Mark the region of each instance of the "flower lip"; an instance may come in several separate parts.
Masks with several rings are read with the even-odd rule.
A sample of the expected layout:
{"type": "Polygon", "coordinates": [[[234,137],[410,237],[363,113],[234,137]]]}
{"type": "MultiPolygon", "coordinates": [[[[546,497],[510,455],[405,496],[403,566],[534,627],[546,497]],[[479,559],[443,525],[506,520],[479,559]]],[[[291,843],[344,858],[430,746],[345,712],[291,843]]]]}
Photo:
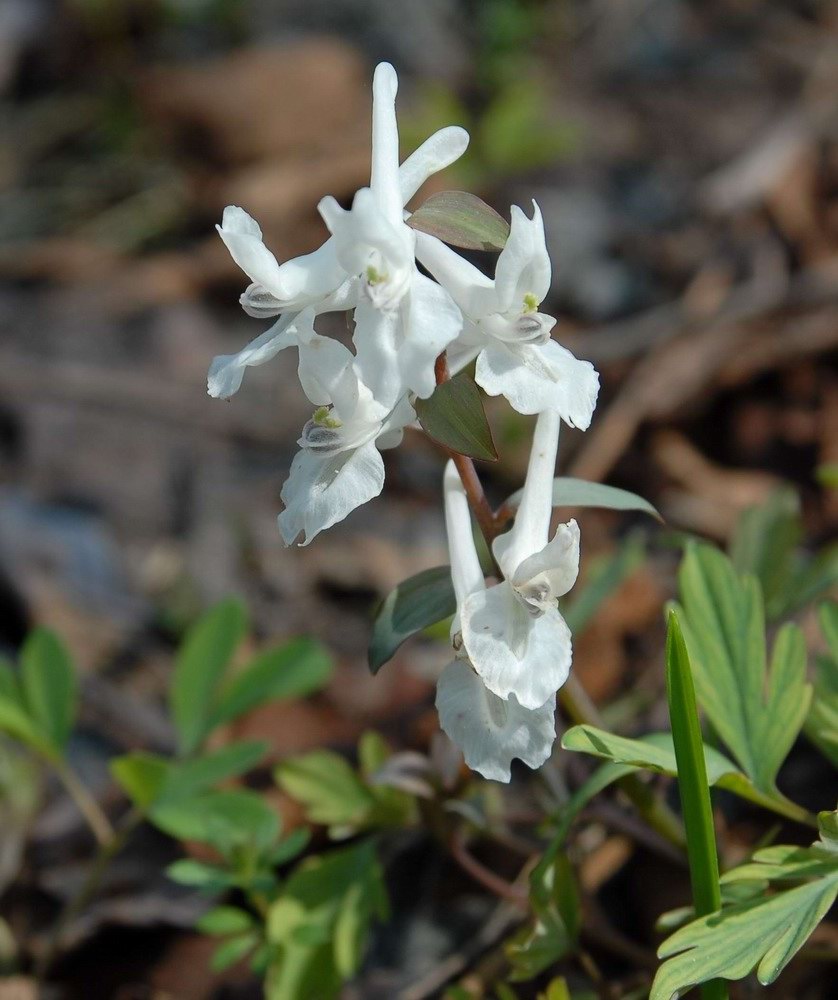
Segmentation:
{"type": "Polygon", "coordinates": [[[353,419],[343,423],[330,415],[332,410],[321,406],[305,424],[298,442],[301,448],[324,456],[333,455],[359,447],[376,437],[382,428],[382,421],[353,419]]]}

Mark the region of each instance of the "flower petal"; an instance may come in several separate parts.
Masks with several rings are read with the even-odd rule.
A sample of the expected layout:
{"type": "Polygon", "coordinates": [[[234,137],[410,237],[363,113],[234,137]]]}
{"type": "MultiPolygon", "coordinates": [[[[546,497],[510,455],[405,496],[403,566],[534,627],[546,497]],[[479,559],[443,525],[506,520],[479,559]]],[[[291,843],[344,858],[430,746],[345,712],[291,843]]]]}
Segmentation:
{"type": "Polygon", "coordinates": [[[435,359],[458,335],[462,326],[462,315],[444,289],[418,271],[414,271],[408,294],[402,299],[397,310],[382,311],[361,300],[355,312],[355,330],[353,336],[361,378],[370,388],[375,398],[386,406],[392,407],[405,392],[411,391],[421,398],[430,396],[436,385],[434,370],[435,359]]]}
{"type": "Polygon", "coordinates": [[[477,319],[496,311],[497,302],[493,281],[472,264],[440,240],[429,234],[417,231],[415,235],[415,252],[417,258],[447,291],[462,311],[471,319],[477,319]]]}
{"type": "Polygon", "coordinates": [[[487,346],[478,357],[475,378],[479,385],[490,395],[503,395],[517,412],[524,414],[535,414],[548,409],[556,411],[569,426],[585,430],[590,424],[599,389],[599,376],[591,363],[576,358],[567,350],[552,340],[543,345],[530,344],[515,346],[495,342],[487,346]]]}
{"type": "Polygon", "coordinates": [[[446,168],[462,156],[469,144],[469,133],[459,126],[450,126],[438,130],[422,143],[399,167],[399,181],[402,205],[406,205],[430,177],[446,168]]]}
{"type": "Polygon", "coordinates": [[[285,504],[285,510],[278,516],[278,524],[286,545],[292,544],[301,532],[305,532],[304,545],[309,544],[317,534],[343,519],[356,508],[380,494],[384,483],[384,463],[374,443],[370,441],[356,449],[326,456],[305,450],[299,451],[293,460],[289,476],[282,489],[281,498],[285,504]]]}
{"type": "Polygon", "coordinates": [[[547,544],[552,513],[552,496],[559,437],[560,423],[559,415],[549,409],[539,413],[532,441],[526,477],[521,499],[512,529],[494,539],[493,550],[506,578],[512,580],[520,564],[547,544]]]}
{"type": "Polygon", "coordinates": [[[489,779],[506,782],[510,781],[510,766],[513,758],[519,758],[531,768],[538,768],[548,759],[555,739],[555,694],[534,711],[520,707],[513,694],[508,700],[499,699],[487,689],[466,660],[455,660],[446,667],[439,679],[436,700],[441,727],[453,742],[462,749],[467,766],[489,779]]]}
{"type": "Polygon", "coordinates": [[[254,282],[274,291],[279,287],[279,265],[275,257],[264,245],[261,230],[258,224],[251,216],[238,206],[229,206],[224,209],[221,225],[216,227],[235,262],[254,282]]]}
{"type": "Polygon", "coordinates": [[[344,422],[353,416],[359,399],[359,380],[354,369],[354,356],[348,348],[335,339],[316,334],[310,317],[308,324],[299,328],[299,376],[301,385],[308,399],[317,406],[333,404],[336,416],[344,422]]]}
{"type": "Polygon", "coordinates": [[[399,144],[395,105],[395,101],[398,88],[398,78],[394,67],[384,61],[376,67],[373,79],[372,158],[370,186],[379,209],[392,223],[401,222],[403,205],[399,175],[399,144]]]}
{"type": "Polygon", "coordinates": [[[484,577],[477,553],[472,530],[471,517],[466,493],[461,479],[453,462],[449,460],[446,465],[443,479],[445,518],[453,584],[458,608],[474,592],[485,589],[484,577]]]}
{"type": "Polygon", "coordinates": [[[297,344],[297,335],[294,323],[297,313],[286,313],[270,328],[254,340],[237,354],[216,356],[211,363],[207,378],[208,393],[211,397],[226,399],[235,394],[241,385],[246,367],[261,365],[286,348],[297,344]]]}
{"type": "Polygon", "coordinates": [[[567,594],[575,583],[578,576],[580,556],[580,532],[576,520],[559,525],[552,540],[539,551],[525,559],[517,568],[510,581],[526,599],[528,591],[536,591],[543,585],[547,587],[551,600],[567,594]]]}
{"type": "Polygon", "coordinates": [[[551,281],[551,264],[546,244],[542,215],[537,204],[533,201],[534,215],[530,220],[518,206],[512,206],[510,234],[497,262],[495,281],[499,312],[518,311],[523,308],[524,296],[531,293],[539,304],[549,292],[551,281]]]}
{"type": "Polygon", "coordinates": [[[488,689],[499,697],[505,699],[513,695],[524,708],[537,709],[549,699],[567,679],[572,659],[571,634],[559,611],[552,608],[537,616],[531,615],[506,581],[469,596],[461,610],[461,626],[464,646],[472,663],[488,689]]]}

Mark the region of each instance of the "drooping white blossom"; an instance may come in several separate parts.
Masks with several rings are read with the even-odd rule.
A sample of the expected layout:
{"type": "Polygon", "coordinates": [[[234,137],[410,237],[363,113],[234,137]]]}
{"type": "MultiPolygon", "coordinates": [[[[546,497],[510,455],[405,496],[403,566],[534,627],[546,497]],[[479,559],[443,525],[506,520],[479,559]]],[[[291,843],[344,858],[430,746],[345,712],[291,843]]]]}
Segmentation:
{"type": "Polygon", "coordinates": [[[437,238],[421,232],[416,235],[416,256],[450,294],[468,321],[452,352],[452,367],[456,369],[477,356],[475,379],[489,395],[503,395],[519,413],[534,414],[553,409],[571,426],[586,429],[590,423],[599,388],[598,374],[590,363],[578,359],[550,337],[556,319],[539,311],[540,305],[550,289],[551,265],[547,250],[541,213],[535,202],[532,219],[516,206],[512,206],[510,235],[498,259],[493,281],[437,238]]]}
{"type": "Polygon", "coordinates": [[[442,728],[453,742],[462,749],[467,765],[490,779],[509,782],[511,761],[517,757],[533,768],[539,767],[549,756],[555,737],[555,695],[550,696],[535,710],[522,707],[514,694],[504,699],[488,689],[469,658],[461,638],[461,620],[470,602],[487,592],[471,530],[467,498],[453,463],[448,463],[444,479],[445,508],[452,576],[458,611],[451,626],[456,657],[441,674],[438,684],[436,702],[442,728]]]}
{"type": "Polygon", "coordinates": [[[537,421],[522,499],[512,529],[494,540],[493,550],[505,578],[499,584],[471,594],[460,610],[459,620],[462,645],[487,688],[503,700],[514,696],[522,707],[533,710],[541,706],[564,684],[570,668],[572,652],[570,631],[557,606],[557,599],[573,587],[579,567],[579,530],[575,520],[559,526],[553,538],[549,539],[553,480],[560,422],[556,411],[544,411],[537,421]]]}
{"type": "Polygon", "coordinates": [[[313,327],[314,311],[308,308],[295,317],[274,340],[273,351],[295,346],[299,352],[298,374],[303,391],[317,409],[304,427],[299,442],[300,450],[295,457],[281,493],[286,508],[279,516],[279,527],[286,544],[292,544],[302,532],[306,545],[320,532],[346,517],[351,511],[379,494],[384,484],[384,467],[379,449],[398,445],[403,427],[414,419],[413,410],[405,399],[393,410],[377,402],[358,375],[353,354],[338,341],[318,335],[313,327]]]}

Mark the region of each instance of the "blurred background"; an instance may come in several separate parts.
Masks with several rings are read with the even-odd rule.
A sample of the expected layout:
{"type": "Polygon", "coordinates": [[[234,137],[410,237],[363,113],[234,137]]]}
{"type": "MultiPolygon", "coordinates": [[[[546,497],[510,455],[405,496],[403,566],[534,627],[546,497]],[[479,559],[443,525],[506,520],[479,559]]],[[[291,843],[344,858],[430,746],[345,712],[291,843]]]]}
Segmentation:
{"type": "MultiPolygon", "coordinates": [[[[447,561],[439,491],[443,458],[418,433],[388,454],[386,492],[306,548],[284,549],[275,524],[280,490],[309,410],[289,356],[249,371],[242,390],[229,404],[207,398],[204,378],[212,356],[237,350],[266,326],[242,314],[236,300],[247,283],[213,230],[226,204],[241,205],[258,220],[279,260],[315,248],[324,236],[315,203],[327,193],[345,202],[368,179],[371,68],[388,58],[400,73],[399,115],[403,156],[439,126],[460,123],[473,135],[469,154],[424,190],[473,189],[500,211],[538,199],[554,261],[554,284],[544,310],[561,317],[555,336],[602,371],[603,390],[592,430],[565,436],[562,471],[632,489],[659,506],[668,529],[641,528],[633,517],[585,511],[583,564],[594,565],[646,533],[645,550],[576,641],[575,670],[600,705],[632,697],[653,714],[660,689],[661,607],[672,591],[677,533],[692,532],[726,543],[743,512],[777,494],[803,510],[803,542],[814,550],[837,534],[838,494],[825,486],[838,444],[838,7],[821,0],[0,0],[0,644],[12,653],[33,624],[48,624],[66,639],[84,673],[83,735],[73,747],[80,768],[108,801],[107,754],[136,747],[167,748],[172,738],[160,708],[175,640],[203,607],[231,593],[247,601],[260,639],[317,634],[337,657],[337,678],[321,696],[256,712],[243,729],[270,741],[274,758],[316,746],[350,747],[363,729],[375,725],[397,746],[424,749],[436,728],[432,683],[448,651],[431,637],[409,644],[376,679],[366,672],[366,644],[375,603],[405,576],[447,561]]],[[[113,937],[131,969],[83,996],[224,996],[204,966],[212,945],[170,926],[191,924],[163,889],[120,896],[79,933],[79,953],[65,975],[90,976],[83,941],[95,940],[98,955],[115,925],[136,929],[133,946],[113,937]]],[[[0,888],[10,909],[30,907],[71,880],[76,815],[57,792],[30,833],[26,867],[0,860],[0,888]]],[[[501,401],[489,401],[501,461],[481,468],[490,497],[498,503],[518,486],[527,457],[528,425],[501,401]]],[[[445,952],[437,939],[416,943],[420,957],[445,952]]]]}

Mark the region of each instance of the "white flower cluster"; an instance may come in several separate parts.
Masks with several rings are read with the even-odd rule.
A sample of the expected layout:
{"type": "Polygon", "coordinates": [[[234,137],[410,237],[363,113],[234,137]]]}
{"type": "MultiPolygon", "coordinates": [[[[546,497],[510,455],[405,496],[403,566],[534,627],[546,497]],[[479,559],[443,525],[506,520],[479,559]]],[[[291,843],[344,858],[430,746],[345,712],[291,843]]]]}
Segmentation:
{"type": "Polygon", "coordinates": [[[404,428],[415,420],[413,400],[430,397],[436,386],[434,361],[445,350],[452,374],[475,361],[475,381],[490,395],[503,395],[519,413],[539,415],[522,502],[512,529],[495,541],[495,554],[505,579],[487,589],[474,547],[466,496],[453,464],[446,470],[444,486],[447,526],[458,609],[452,634],[457,657],[441,676],[437,702],[443,728],[464,751],[467,763],[488,777],[507,781],[513,756],[536,768],[546,759],[554,738],[555,692],[567,677],[571,655],[569,630],[557,610],[557,599],[571,587],[578,571],[579,533],[575,521],[563,526],[548,543],[552,487],[560,420],[584,430],[590,423],[599,387],[596,371],[550,338],[555,319],[538,311],[552,279],[541,214],[535,203],[532,218],[513,206],[510,231],[492,280],[438,239],[407,226],[405,206],[424,182],[464,154],[469,135],[459,127],[440,129],[399,166],[395,103],[398,79],[392,66],[383,62],[374,74],[371,181],[357,192],[348,211],[328,196],[317,207],[331,236],[317,251],[280,264],[264,244],[258,224],[239,207],[227,207],[219,232],[234,260],[252,281],[240,299],[245,312],[257,318],[278,317],[271,327],[236,355],[215,357],[208,374],[209,395],[227,399],[239,389],[246,367],[262,364],[287,347],[297,347],[301,388],[316,409],[304,428],[281,497],[280,531],[287,545],[303,535],[305,543],[381,492],[385,476],[381,450],[399,444],[404,428]],[[335,311],[352,311],[354,351],[314,330],[318,314],[335,311]],[[417,261],[435,280],[420,272],[417,261]]]}

